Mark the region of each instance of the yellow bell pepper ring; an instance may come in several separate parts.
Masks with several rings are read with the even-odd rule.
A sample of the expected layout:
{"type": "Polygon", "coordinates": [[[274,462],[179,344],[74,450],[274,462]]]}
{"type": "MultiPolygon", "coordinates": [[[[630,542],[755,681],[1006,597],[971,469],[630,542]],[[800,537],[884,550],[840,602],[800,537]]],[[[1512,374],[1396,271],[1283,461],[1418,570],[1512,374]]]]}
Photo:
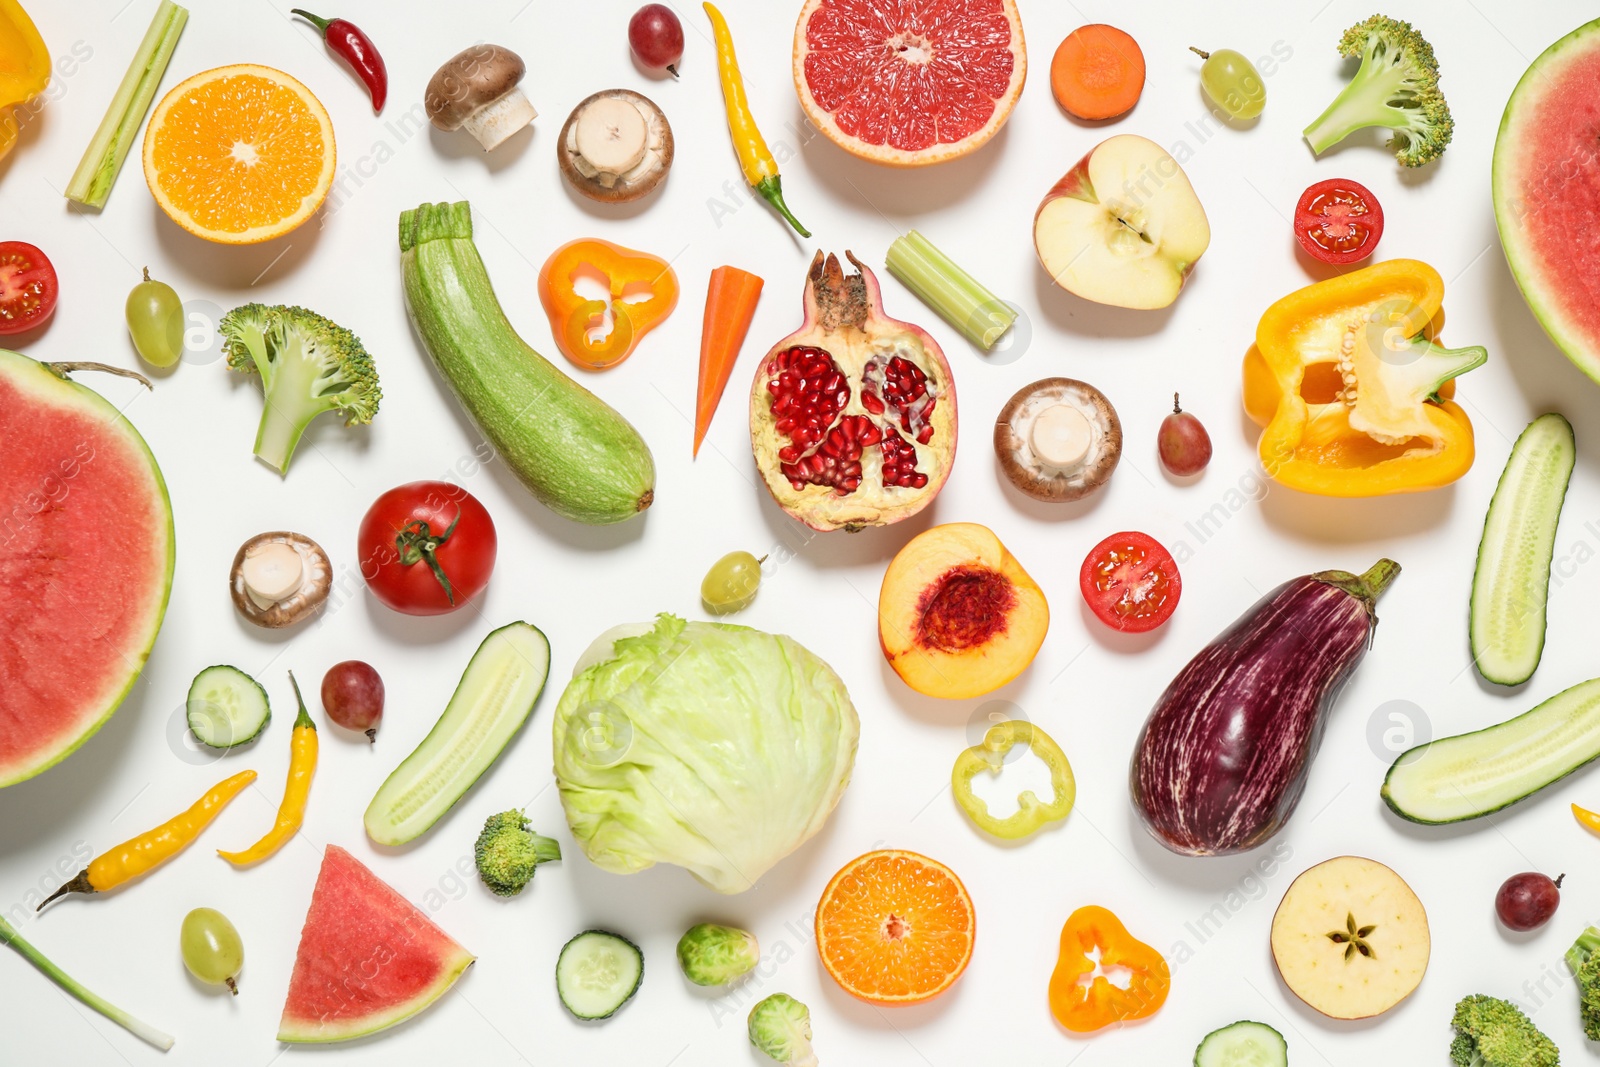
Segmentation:
{"type": "Polygon", "coordinates": [[[579,239],[557,248],[540,270],[537,289],[558,348],[573,364],[588,370],[606,369],[630,356],[642,337],[667,317],[676,305],[680,289],[675,274],[665,259],[598,239],[579,239]],[[590,299],[577,292],[577,280],[586,274],[600,276],[604,281],[609,299],[590,299]],[[612,320],[611,329],[603,336],[595,336],[609,307],[612,320]]]}
{"type": "Polygon", "coordinates": [[[1448,350],[1433,341],[1445,287],[1434,268],[1416,260],[1392,260],[1305,287],[1274,303],[1263,316],[1243,368],[1245,409],[1264,429],[1257,446],[1265,471],[1281,484],[1306,492],[1338,497],[1363,497],[1424,490],[1449,484],[1466,473],[1475,458],[1472,424],[1463,409],[1449,400],[1455,378],[1485,363],[1488,352],[1479,346],[1448,350]]]}
{"type": "Polygon", "coordinates": [[[1026,720],[1009,720],[990,726],[979,745],[964,750],[957,758],[952,773],[952,790],[958,805],[978,827],[993,836],[1007,840],[1019,840],[1029,836],[1048,823],[1066,818],[1074,806],[1076,791],[1075,778],[1064,751],[1041,729],[1026,720]],[[1053,796],[1049,803],[1041,802],[1032,790],[1023,791],[1018,797],[1018,810],[1007,818],[997,818],[990,814],[986,803],[972,792],[972,780],[982,772],[998,775],[1004,766],[1006,754],[1019,744],[1025,746],[1046,765],[1050,772],[1053,796]]]}
{"type": "Polygon", "coordinates": [[[17,142],[20,123],[13,110],[17,106],[25,103],[47,87],[51,72],[49,51],[31,19],[17,0],[0,0],[0,160],[7,156],[17,142]]]}

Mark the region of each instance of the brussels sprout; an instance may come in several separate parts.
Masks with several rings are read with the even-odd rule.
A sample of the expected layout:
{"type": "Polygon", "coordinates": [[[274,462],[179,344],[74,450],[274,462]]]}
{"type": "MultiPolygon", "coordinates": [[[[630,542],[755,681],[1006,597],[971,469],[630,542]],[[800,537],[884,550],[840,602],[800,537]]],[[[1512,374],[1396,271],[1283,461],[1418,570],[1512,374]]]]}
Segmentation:
{"type": "Polygon", "coordinates": [[[725,985],[751,971],[759,961],[759,946],[755,936],[741,929],[702,922],[690,928],[682,937],[677,946],[677,956],[685,977],[694,984],[705,986],[725,985]]]}
{"type": "Polygon", "coordinates": [[[752,1044],[779,1063],[792,1067],[817,1067],[818,1060],[811,1046],[812,1033],[808,1007],[785,993],[776,993],[757,1003],[748,1016],[748,1033],[752,1044]]]}

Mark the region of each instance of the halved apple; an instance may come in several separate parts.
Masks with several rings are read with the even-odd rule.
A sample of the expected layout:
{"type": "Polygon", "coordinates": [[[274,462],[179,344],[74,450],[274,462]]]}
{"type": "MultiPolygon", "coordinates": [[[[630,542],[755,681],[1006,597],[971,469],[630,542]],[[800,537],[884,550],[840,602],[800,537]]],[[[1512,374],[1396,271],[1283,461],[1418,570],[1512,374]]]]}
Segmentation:
{"type": "Polygon", "coordinates": [[[1390,868],[1371,859],[1349,856],[1324,861],[1301,874],[1286,892],[1272,922],[1271,945],[1275,963],[1287,987],[1312,1008],[1332,1018],[1351,1020],[1376,1016],[1396,1006],[1418,987],[1426,970],[1431,952],[1430,932],[1423,905],[1405,881],[1390,868]]]}
{"type": "Polygon", "coordinates": [[[928,696],[964,698],[988,693],[1015,678],[1035,657],[1048,630],[1049,612],[1042,590],[990,530],[978,524],[956,523],[933,527],[910,541],[889,564],[879,595],[879,642],[889,664],[911,688],[928,696]]]}
{"type": "Polygon", "coordinates": [[[1193,267],[1209,245],[1210,231],[1206,213],[1181,167],[1174,158],[1154,142],[1136,135],[1118,135],[1101,142],[1050,189],[1035,215],[1034,239],[1039,259],[1056,284],[1081,297],[1104,304],[1135,309],[1158,309],[1172,304],[1193,267]]]}

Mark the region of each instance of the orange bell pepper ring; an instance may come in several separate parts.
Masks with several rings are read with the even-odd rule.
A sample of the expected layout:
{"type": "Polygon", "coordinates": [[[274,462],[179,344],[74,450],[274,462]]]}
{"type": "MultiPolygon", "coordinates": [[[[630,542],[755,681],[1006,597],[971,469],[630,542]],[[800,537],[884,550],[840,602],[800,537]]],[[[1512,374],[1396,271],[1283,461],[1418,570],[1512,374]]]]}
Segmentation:
{"type": "Polygon", "coordinates": [[[645,334],[663,321],[675,307],[679,292],[677,279],[668,262],[656,256],[598,239],[579,239],[557,248],[540,270],[537,289],[559,350],[574,364],[590,371],[610,368],[628,357],[645,334]],[[586,275],[603,279],[609,299],[588,299],[576,291],[577,280],[586,275]],[[601,333],[608,308],[612,318],[611,330],[601,333]]]}
{"type": "Polygon", "coordinates": [[[1131,936],[1118,918],[1105,907],[1085,906],[1073,912],[1061,932],[1059,959],[1049,982],[1049,1006],[1054,1017],[1065,1028],[1076,1033],[1089,1033],[1112,1025],[1148,1017],[1163,1007],[1172,983],[1168,964],[1157,950],[1131,936]],[[1105,973],[1096,974],[1097,963],[1089,954],[1096,951],[1099,970],[1128,975],[1126,987],[1110,981],[1105,973]]]}

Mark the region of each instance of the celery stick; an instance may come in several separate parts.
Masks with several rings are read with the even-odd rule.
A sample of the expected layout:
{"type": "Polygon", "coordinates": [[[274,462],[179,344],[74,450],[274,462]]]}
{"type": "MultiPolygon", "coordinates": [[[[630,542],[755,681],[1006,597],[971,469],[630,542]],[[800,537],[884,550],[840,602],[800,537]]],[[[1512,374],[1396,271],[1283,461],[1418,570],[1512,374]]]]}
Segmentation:
{"type": "Polygon", "coordinates": [[[917,231],[913,230],[892,242],[886,258],[888,271],[979,348],[989,350],[1014,322],[1018,314],[941,252],[917,231]]]}
{"type": "Polygon", "coordinates": [[[188,10],[168,0],[162,0],[142,42],[81,161],[67,186],[65,194],[69,200],[98,209],[103,208],[140,126],[149,110],[188,17],[188,10]]]}
{"type": "Polygon", "coordinates": [[[0,943],[8,944],[49,979],[71,996],[155,1047],[164,1051],[171,1048],[174,1042],[173,1037],[142,1022],[83,987],[44,956],[18,933],[4,918],[0,916],[0,943]]]}

